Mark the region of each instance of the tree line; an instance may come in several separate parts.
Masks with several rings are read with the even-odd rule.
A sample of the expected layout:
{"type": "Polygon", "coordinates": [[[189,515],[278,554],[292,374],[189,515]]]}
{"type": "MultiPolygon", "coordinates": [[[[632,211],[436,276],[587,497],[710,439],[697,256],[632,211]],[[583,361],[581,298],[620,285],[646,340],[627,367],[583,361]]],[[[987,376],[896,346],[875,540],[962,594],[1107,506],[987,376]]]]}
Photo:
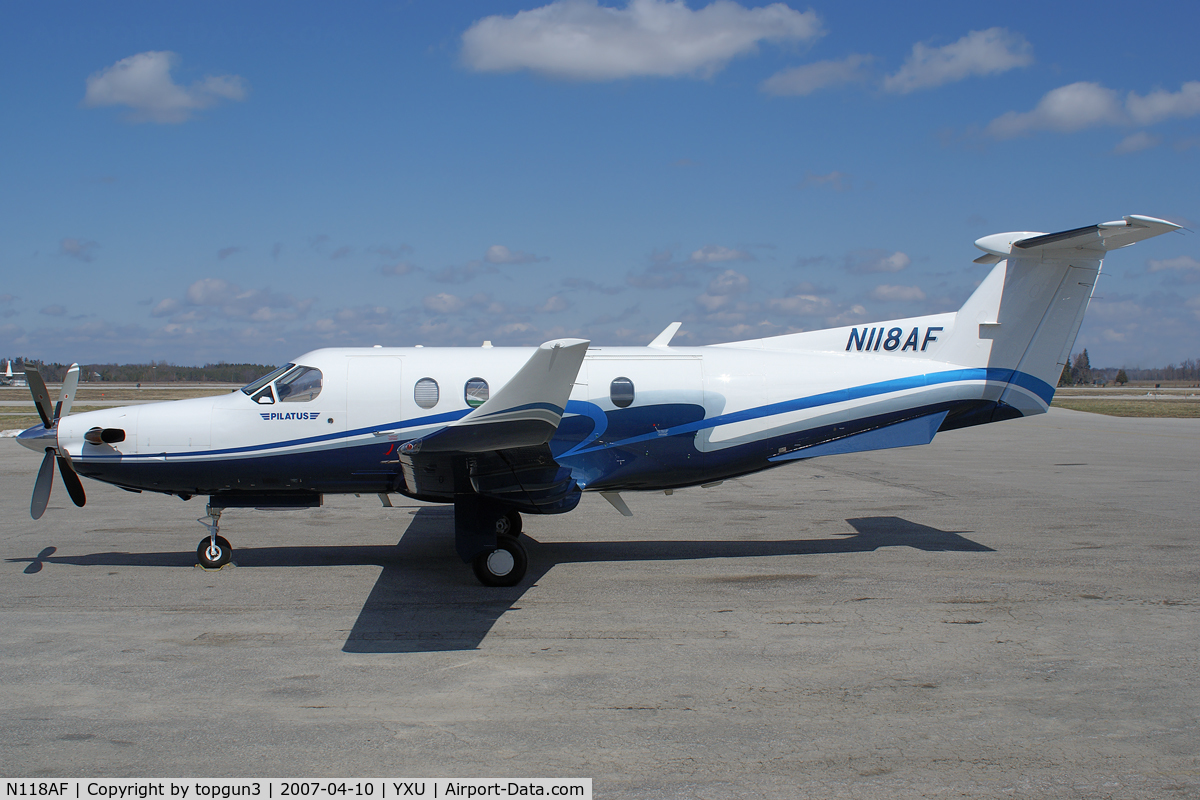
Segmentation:
{"type": "Polygon", "coordinates": [[[1148,368],[1116,367],[1093,368],[1086,348],[1065,364],[1057,386],[1090,385],[1097,383],[1115,383],[1121,386],[1131,381],[1171,381],[1200,383],[1200,359],[1185,359],[1180,365],[1170,364],[1165,367],[1148,368]]]}
{"type": "MultiPolygon", "coordinates": [[[[182,382],[195,383],[209,382],[246,384],[274,369],[271,365],[217,362],[195,367],[174,365],[164,361],[143,364],[80,364],[80,382],[97,381],[150,384],[182,382]]],[[[13,359],[12,368],[14,373],[22,372],[26,364],[37,369],[47,382],[62,382],[70,365],[42,362],[19,357],[13,359]]]]}

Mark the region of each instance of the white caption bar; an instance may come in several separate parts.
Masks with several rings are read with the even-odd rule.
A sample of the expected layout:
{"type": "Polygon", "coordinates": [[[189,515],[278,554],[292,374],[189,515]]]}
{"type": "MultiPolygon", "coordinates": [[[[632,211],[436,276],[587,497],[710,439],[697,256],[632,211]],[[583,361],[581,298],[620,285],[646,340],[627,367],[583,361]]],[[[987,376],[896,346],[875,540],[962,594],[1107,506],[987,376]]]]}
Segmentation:
{"type": "Polygon", "coordinates": [[[77,779],[55,780],[3,780],[4,798],[65,798],[69,800],[147,800],[151,798],[173,798],[177,800],[230,800],[234,798],[261,798],[265,800],[316,798],[320,800],[397,800],[401,798],[421,798],[437,800],[444,798],[511,798],[538,797],[592,799],[592,778],[534,779],[390,779],[291,780],[223,779],[77,779]]]}

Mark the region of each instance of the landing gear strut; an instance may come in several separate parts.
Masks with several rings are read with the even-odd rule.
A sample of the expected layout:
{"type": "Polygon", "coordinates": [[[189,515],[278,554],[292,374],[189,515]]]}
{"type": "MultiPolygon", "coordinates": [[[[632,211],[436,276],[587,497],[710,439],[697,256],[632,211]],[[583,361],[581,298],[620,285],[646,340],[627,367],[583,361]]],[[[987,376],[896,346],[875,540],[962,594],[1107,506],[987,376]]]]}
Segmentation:
{"type": "Polygon", "coordinates": [[[204,518],[197,520],[209,530],[209,535],[198,544],[197,555],[200,565],[206,569],[218,569],[230,561],[232,553],[231,545],[226,539],[218,534],[219,522],[222,510],[209,505],[206,509],[210,523],[204,518]]]}
{"type": "Polygon", "coordinates": [[[514,509],[509,509],[496,517],[495,524],[496,535],[499,537],[509,537],[515,539],[519,539],[523,527],[521,514],[514,509]]]}
{"type": "Polygon", "coordinates": [[[514,586],[524,578],[528,563],[526,552],[519,539],[522,529],[522,520],[519,512],[501,503],[473,494],[460,494],[455,497],[455,543],[457,552],[464,562],[471,564],[476,576],[483,585],[497,587],[514,586]]]}

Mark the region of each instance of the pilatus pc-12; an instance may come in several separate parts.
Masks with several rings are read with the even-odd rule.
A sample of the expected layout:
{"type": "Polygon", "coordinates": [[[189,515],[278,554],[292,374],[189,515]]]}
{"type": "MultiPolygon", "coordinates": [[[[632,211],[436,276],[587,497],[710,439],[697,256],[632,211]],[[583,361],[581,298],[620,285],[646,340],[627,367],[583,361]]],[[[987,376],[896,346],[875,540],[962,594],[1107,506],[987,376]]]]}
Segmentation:
{"type": "Polygon", "coordinates": [[[43,423],[19,434],[20,444],[46,454],[33,489],[32,516],[38,519],[46,509],[56,461],[71,498],[80,507],[86,500],[79,474],[133,491],[208,497],[207,535],[197,549],[201,564],[214,569],[230,561],[230,545],[217,531],[223,508],[314,508],[330,493],[397,493],[420,500],[455,504],[455,549],[485,585],[514,586],[526,573],[520,514],[561,514],[576,508],[583,491],[597,491],[628,516],[621,492],[670,490],[716,482],[819,456],[929,443],[939,432],[1046,412],[1078,331],[1106,252],[1177,229],[1177,225],[1141,215],[1058,233],[1015,232],[982,237],[975,243],[994,268],[959,311],[700,347],[671,347],[676,322],[645,347],[598,347],[583,339],[558,339],[534,348],[336,348],[311,351],[232,394],[69,414],[79,368],[69,370],[58,404],[53,404],[43,380],[32,367],[25,371],[43,423]]]}

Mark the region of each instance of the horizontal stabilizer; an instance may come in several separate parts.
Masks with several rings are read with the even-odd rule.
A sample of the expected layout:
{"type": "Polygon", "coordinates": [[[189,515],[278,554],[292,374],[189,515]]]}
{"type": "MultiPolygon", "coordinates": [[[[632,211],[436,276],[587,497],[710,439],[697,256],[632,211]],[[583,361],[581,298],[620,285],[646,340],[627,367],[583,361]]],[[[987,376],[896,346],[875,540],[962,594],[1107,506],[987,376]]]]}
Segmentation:
{"type": "Polygon", "coordinates": [[[931,442],[948,412],[940,412],[818,444],[795,451],[775,456],[768,460],[779,462],[851,453],[927,444],[931,442]]]}
{"type": "MultiPolygon", "coordinates": [[[[1018,232],[995,234],[978,239],[974,245],[997,260],[1013,256],[1037,259],[1070,257],[1075,254],[1090,254],[1096,258],[1102,258],[1105,252],[1124,247],[1149,238],[1180,229],[1179,225],[1164,220],[1138,215],[1127,215],[1122,220],[1054,233],[1018,232]]],[[[992,259],[981,257],[976,263],[990,263],[992,259]]]]}

